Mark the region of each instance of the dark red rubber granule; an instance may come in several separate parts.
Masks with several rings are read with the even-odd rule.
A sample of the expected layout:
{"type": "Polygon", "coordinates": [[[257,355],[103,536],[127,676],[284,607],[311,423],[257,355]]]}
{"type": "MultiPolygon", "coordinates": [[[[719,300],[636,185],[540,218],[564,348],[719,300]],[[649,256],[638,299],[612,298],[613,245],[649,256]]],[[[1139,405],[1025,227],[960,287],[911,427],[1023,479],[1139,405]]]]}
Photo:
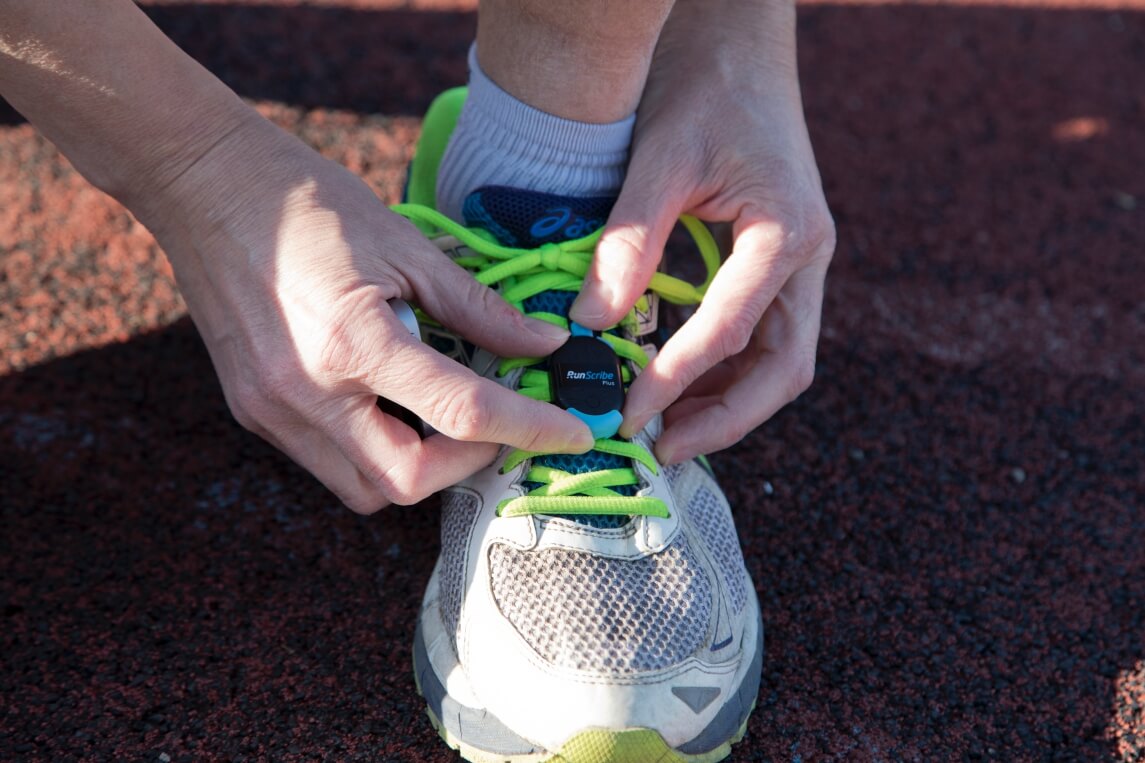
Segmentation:
{"type": "MultiPolygon", "coordinates": [[[[812,4],[801,9],[800,39],[805,105],[840,240],[828,287],[817,381],[808,393],[735,448],[712,459],[732,501],[768,628],[764,685],[737,761],[1145,761],[1145,133],[1145,3],[1109,7],[812,4]]],[[[87,185],[14,111],[0,112],[0,760],[269,760],[447,761],[455,759],[428,725],[409,670],[410,645],[421,596],[437,552],[435,503],[356,517],[296,466],[234,424],[160,252],[131,216],[87,185]]],[[[386,201],[396,201],[422,110],[437,91],[462,81],[475,17],[465,9],[370,3],[283,4],[164,4],[146,9],[167,32],[275,121],[364,177],[386,201]]]]}

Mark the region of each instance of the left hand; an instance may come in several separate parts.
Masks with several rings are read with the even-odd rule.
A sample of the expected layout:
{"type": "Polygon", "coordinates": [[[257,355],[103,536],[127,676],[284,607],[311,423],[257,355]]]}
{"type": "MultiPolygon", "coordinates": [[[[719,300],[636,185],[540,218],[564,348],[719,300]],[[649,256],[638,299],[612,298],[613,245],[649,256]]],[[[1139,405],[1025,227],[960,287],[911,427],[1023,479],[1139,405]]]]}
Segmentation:
{"type": "MultiPolygon", "coordinates": [[[[631,385],[621,435],[632,437],[658,412],[664,413],[665,428],[655,447],[662,463],[673,463],[730,446],[808,388],[813,378],[825,276],[835,245],[835,234],[804,122],[794,62],[794,11],[789,5],[771,0],[742,24],[681,0],[664,30],[640,107],[626,182],[611,215],[571,318],[596,330],[616,324],[644,292],[659,263],[669,233],[682,212],[707,221],[732,222],[734,246],[699,307],[631,385]],[[742,30],[737,39],[720,43],[697,32],[697,24],[742,30]]],[[[727,2],[735,11],[754,4],[727,2]]]]}

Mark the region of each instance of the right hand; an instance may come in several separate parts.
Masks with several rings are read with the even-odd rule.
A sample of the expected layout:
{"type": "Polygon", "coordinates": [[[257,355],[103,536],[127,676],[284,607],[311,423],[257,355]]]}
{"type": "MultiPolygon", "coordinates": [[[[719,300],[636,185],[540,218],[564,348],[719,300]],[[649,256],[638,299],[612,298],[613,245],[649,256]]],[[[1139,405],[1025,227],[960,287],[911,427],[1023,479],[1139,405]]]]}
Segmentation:
{"type": "Polygon", "coordinates": [[[444,255],[407,221],[388,210],[360,179],[260,118],[245,120],[173,182],[128,204],[156,236],[170,258],[183,295],[210,354],[231,411],[242,425],[266,439],[316,476],[355,512],[370,513],[392,502],[410,505],[490,464],[501,443],[531,451],[584,452],[593,439],[583,423],[552,404],[530,400],[478,375],[413,339],[386,303],[391,298],[404,298],[477,345],[503,356],[528,357],[549,355],[568,336],[562,330],[525,317],[444,255]],[[376,406],[378,396],[408,408],[440,432],[427,438],[376,406]]]}

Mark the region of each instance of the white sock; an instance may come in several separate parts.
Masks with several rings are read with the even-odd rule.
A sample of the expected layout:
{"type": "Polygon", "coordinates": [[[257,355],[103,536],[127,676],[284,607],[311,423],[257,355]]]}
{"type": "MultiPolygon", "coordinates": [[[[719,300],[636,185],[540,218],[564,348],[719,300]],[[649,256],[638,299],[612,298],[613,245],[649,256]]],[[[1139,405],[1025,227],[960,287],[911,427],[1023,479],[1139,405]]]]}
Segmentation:
{"type": "Polygon", "coordinates": [[[441,163],[437,183],[437,209],[460,222],[463,202],[470,193],[483,186],[496,185],[571,196],[610,196],[618,193],[624,178],[635,115],[610,124],[591,124],[556,117],[525,104],[503,90],[485,75],[478,64],[475,43],[469,53],[470,78],[468,96],[441,163]]]}

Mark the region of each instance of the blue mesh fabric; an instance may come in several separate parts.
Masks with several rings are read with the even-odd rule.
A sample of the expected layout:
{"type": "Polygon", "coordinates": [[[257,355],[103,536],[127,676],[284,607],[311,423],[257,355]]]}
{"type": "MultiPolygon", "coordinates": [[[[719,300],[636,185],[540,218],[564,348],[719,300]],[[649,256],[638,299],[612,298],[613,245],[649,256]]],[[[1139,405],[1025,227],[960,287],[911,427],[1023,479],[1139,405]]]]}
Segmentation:
{"type": "MultiPolygon", "coordinates": [[[[462,206],[467,225],[483,228],[491,233],[504,245],[525,248],[534,248],[543,244],[584,236],[603,225],[615,199],[609,197],[576,198],[502,187],[484,187],[469,195],[462,206]]],[[[557,454],[539,457],[534,462],[575,474],[628,466],[627,459],[593,451],[582,455],[557,454]]],[[[577,293],[564,291],[547,291],[525,300],[523,306],[527,312],[545,312],[567,317],[577,293]]],[[[569,517],[580,524],[600,528],[621,527],[629,521],[629,517],[615,516],[569,517]]],[[[614,488],[623,495],[634,495],[638,488],[634,486],[614,488]]]]}
{"type": "Polygon", "coordinates": [[[535,248],[543,244],[582,237],[603,226],[615,201],[614,197],[572,197],[497,186],[486,186],[475,191],[465,199],[462,211],[467,225],[484,228],[493,234],[503,245],[521,248],[535,248]]]}
{"type": "Polygon", "coordinates": [[[577,295],[575,292],[557,291],[547,291],[525,300],[523,306],[527,312],[546,312],[564,316],[568,315],[571,306],[577,295]]]}
{"type": "Polygon", "coordinates": [[[590,471],[596,471],[613,468],[620,468],[626,466],[626,459],[615,455],[602,453],[594,451],[583,454],[555,454],[544,457],[544,463],[549,466],[573,473],[580,473],[590,471]]]}

